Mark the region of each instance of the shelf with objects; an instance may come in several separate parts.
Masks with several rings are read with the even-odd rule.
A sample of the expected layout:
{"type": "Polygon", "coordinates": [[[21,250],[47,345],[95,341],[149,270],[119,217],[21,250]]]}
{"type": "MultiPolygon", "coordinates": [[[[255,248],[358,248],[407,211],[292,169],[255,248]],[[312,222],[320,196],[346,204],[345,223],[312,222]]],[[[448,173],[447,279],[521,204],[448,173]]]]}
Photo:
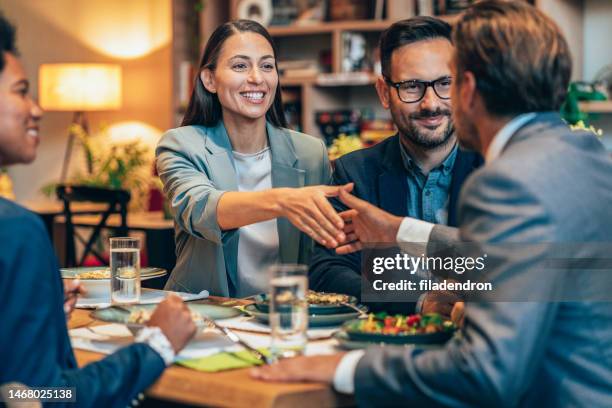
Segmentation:
{"type": "MultiPolygon", "coordinates": [[[[395,133],[389,113],[381,107],[374,85],[381,72],[377,46],[380,34],[394,22],[417,15],[434,15],[450,22],[473,0],[241,0],[219,1],[177,0],[172,5],[182,4],[183,8],[175,14],[175,26],[186,19],[193,21],[191,14],[195,7],[199,7],[199,36],[200,52],[214,28],[225,21],[243,18],[259,21],[268,28],[279,50],[278,63],[286,113],[292,128],[324,139],[329,146],[341,135],[345,136],[340,142],[339,152],[373,143],[395,133]]],[[[187,64],[179,65],[177,71],[186,81],[177,78],[175,96],[182,101],[176,104],[179,108],[185,104],[195,69],[189,70],[187,64]]],[[[182,54],[186,56],[192,47],[183,46],[182,54]]],[[[179,37],[175,42],[185,44],[179,37]]],[[[175,31],[186,31],[179,26],[175,31]]]]}
{"type": "MultiPolygon", "coordinates": [[[[288,0],[232,0],[229,5],[229,19],[247,18],[257,20],[266,25],[278,48],[278,63],[284,102],[291,126],[297,130],[324,139],[329,148],[331,158],[380,141],[396,132],[390,118],[390,114],[381,107],[374,85],[380,73],[380,60],[377,48],[380,34],[394,22],[422,13],[434,13],[439,11],[458,12],[459,8],[453,9],[448,1],[428,1],[428,7],[423,7],[424,2],[400,0],[374,0],[370,1],[334,0],[321,1],[313,0],[296,1],[288,0]]],[[[452,21],[454,15],[443,15],[443,20],[452,21]]]]}

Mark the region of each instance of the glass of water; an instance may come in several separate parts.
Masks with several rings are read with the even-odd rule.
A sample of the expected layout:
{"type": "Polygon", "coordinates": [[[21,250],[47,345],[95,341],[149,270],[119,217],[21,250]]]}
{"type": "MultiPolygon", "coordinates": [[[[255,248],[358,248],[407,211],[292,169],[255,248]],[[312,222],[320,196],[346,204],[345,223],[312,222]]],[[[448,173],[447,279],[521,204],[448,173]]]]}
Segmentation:
{"type": "Polygon", "coordinates": [[[308,280],[307,269],[305,265],[285,264],[270,266],[270,294],[269,292],[271,339],[271,351],[273,359],[296,356],[303,354],[307,341],[308,317],[308,305],[306,297],[308,288],[308,280]]]}
{"type": "Polygon", "coordinates": [[[128,237],[121,237],[117,238],[110,238],[110,258],[111,280],[111,304],[134,304],[139,303],[141,286],[140,277],[140,239],[128,237]]]}

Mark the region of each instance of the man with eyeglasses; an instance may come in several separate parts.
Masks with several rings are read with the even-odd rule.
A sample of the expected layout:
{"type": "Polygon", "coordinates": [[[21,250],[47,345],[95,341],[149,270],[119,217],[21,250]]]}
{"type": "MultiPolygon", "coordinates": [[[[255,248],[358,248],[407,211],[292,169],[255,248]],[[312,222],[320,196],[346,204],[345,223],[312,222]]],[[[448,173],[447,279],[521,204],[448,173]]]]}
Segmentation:
{"type": "MultiPolygon", "coordinates": [[[[392,119],[398,130],[398,134],[370,148],[350,153],[336,160],[332,183],[338,185],[355,182],[353,194],[397,216],[408,217],[402,226],[403,231],[408,230],[413,243],[428,242],[430,223],[457,226],[455,210],[460,189],[466,177],[483,162],[481,157],[474,153],[459,151],[451,115],[450,89],[452,80],[450,63],[453,49],[451,41],[451,26],[442,20],[421,16],[397,22],[382,33],[379,45],[382,69],[382,75],[375,84],[382,106],[390,111],[392,119]]],[[[331,249],[316,245],[310,264],[310,287],[315,290],[343,293],[361,298],[361,252],[340,255],[331,249]]],[[[404,313],[436,311],[449,316],[454,302],[431,293],[420,297],[418,303],[369,303],[370,309],[404,313]]],[[[333,199],[333,203],[338,212],[348,209],[340,201],[333,199]]]]}

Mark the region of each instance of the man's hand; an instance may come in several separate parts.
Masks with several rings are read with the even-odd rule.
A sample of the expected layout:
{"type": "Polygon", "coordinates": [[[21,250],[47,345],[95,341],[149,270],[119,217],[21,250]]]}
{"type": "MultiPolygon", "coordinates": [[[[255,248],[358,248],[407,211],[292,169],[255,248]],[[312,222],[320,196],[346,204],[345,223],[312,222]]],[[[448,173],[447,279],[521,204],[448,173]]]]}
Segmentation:
{"type": "Polygon", "coordinates": [[[67,320],[70,316],[75,307],[79,295],[84,295],[87,291],[78,279],[63,279],[64,291],[64,309],[67,320]]]}
{"type": "Polygon", "coordinates": [[[464,303],[459,296],[452,292],[448,291],[434,291],[426,293],[421,309],[421,314],[433,313],[437,313],[451,320],[458,327],[462,327],[464,318],[464,303]]]}
{"type": "Polygon", "coordinates": [[[195,334],[196,330],[196,326],[192,319],[190,310],[179,296],[171,294],[157,306],[146,325],[159,327],[167,338],[176,353],[183,349],[183,348],[195,334]]]}
{"type": "Polygon", "coordinates": [[[299,357],[281,360],[277,363],[252,369],[250,375],[254,378],[266,381],[289,382],[319,382],[332,384],[337,366],[342,358],[347,353],[338,353],[340,354],[305,357],[299,357]]]}
{"type": "Polygon", "coordinates": [[[367,202],[356,197],[344,190],[340,190],[339,195],[340,200],[351,209],[339,214],[345,222],[345,226],[344,230],[346,237],[344,244],[338,247],[335,251],[339,254],[346,254],[359,251],[367,244],[392,243],[396,243],[396,236],[403,218],[395,216],[384,211],[367,202]]]}
{"type": "Polygon", "coordinates": [[[454,304],[454,305],[450,315],[451,319],[456,326],[460,328],[463,327],[465,318],[465,303],[463,302],[458,302],[454,304]]]}
{"type": "Polygon", "coordinates": [[[426,293],[422,304],[421,311],[422,314],[431,313],[437,313],[447,318],[450,318],[452,309],[456,303],[461,301],[461,298],[452,292],[448,291],[432,291],[426,293]]]}

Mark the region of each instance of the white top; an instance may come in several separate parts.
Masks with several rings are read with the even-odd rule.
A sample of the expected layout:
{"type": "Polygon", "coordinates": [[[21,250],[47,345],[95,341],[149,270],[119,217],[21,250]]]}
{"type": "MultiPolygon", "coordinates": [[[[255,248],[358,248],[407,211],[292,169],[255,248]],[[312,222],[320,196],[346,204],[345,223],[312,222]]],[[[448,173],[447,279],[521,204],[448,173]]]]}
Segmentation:
{"type": "MultiPolygon", "coordinates": [[[[413,243],[417,251],[423,249],[428,240],[432,230],[435,224],[405,216],[399,228],[396,239],[399,244],[413,243]]],[[[359,361],[363,356],[365,352],[362,350],[355,350],[346,354],[337,366],[333,382],[334,387],[337,391],[345,393],[354,393],[355,386],[354,381],[355,371],[359,361]]],[[[514,118],[509,122],[495,135],[486,152],[485,159],[487,163],[498,158],[509,141],[516,132],[536,115],[535,113],[525,113],[514,118]]]]}
{"type": "MultiPolygon", "coordinates": [[[[267,292],[269,287],[267,272],[269,266],[279,262],[279,240],[276,219],[256,223],[239,228],[239,239],[237,261],[237,267],[238,277],[236,297],[244,297],[259,293],[267,292]]],[[[259,191],[272,188],[271,165],[271,151],[269,147],[259,152],[248,154],[233,152],[238,182],[238,191],[259,191]]]]}

